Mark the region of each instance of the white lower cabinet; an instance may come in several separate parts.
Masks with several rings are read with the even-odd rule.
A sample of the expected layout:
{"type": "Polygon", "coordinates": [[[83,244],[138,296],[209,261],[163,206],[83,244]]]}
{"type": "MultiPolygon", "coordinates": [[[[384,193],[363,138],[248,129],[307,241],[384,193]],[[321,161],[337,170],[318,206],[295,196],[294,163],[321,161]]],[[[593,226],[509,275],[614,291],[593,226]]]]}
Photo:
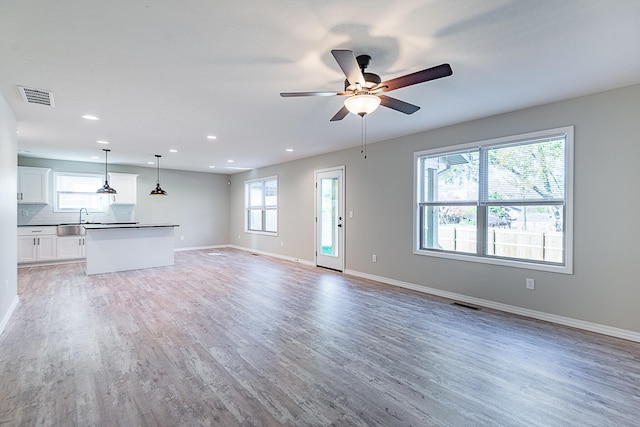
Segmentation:
{"type": "Polygon", "coordinates": [[[55,227],[20,227],[18,230],[18,263],[31,262],[52,261],[57,259],[57,239],[55,227]]]}
{"type": "Polygon", "coordinates": [[[25,227],[18,227],[18,263],[39,263],[61,260],[81,259],[86,257],[85,250],[85,236],[57,236],[56,226],[27,226],[25,227]]]}
{"type": "Polygon", "coordinates": [[[85,236],[66,236],[64,237],[57,237],[57,259],[72,259],[81,258],[85,257],[85,236]]]}

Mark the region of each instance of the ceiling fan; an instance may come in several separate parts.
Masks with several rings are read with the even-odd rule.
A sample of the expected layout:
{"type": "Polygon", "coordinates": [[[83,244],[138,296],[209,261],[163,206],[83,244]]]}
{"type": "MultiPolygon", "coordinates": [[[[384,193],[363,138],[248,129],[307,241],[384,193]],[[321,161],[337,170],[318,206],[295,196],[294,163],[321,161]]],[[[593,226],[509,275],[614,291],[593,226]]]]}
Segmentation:
{"type": "Polygon", "coordinates": [[[344,91],[336,92],[284,92],[279,94],[283,97],[324,96],[347,96],[343,106],[329,121],[340,121],[350,112],[362,116],[373,112],[380,105],[408,114],[414,114],[420,107],[379,93],[386,92],[412,85],[449,76],[453,74],[450,64],[443,64],[382,82],[378,75],[365,72],[372,58],[368,55],[355,56],[351,50],[336,49],[331,51],[333,56],[346,76],[344,91]]]}

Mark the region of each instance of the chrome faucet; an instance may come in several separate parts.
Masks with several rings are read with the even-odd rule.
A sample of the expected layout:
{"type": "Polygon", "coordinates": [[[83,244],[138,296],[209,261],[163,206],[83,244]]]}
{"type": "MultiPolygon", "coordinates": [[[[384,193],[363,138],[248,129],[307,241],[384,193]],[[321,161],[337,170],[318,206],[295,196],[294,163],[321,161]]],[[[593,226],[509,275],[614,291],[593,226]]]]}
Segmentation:
{"type": "Polygon", "coordinates": [[[79,214],[79,224],[83,223],[82,222],[82,211],[84,210],[86,214],[86,215],[90,215],[89,214],[86,208],[81,208],[79,214]]]}

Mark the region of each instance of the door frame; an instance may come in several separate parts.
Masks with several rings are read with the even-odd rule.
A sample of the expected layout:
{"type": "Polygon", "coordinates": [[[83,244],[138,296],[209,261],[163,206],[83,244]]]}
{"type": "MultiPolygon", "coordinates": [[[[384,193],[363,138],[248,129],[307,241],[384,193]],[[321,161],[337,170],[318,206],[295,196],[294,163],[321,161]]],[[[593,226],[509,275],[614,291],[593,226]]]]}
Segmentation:
{"type": "Polygon", "coordinates": [[[315,262],[316,266],[335,269],[341,272],[345,270],[346,256],[345,252],[346,230],[345,222],[346,202],[345,192],[346,168],[345,164],[338,166],[314,170],[314,246],[315,262]],[[318,211],[319,207],[318,202],[319,198],[318,177],[319,174],[333,171],[341,171],[341,179],[339,183],[338,215],[341,219],[341,225],[338,230],[339,235],[338,244],[339,262],[339,268],[326,267],[318,264],[318,244],[319,240],[318,231],[319,233],[318,211]]]}

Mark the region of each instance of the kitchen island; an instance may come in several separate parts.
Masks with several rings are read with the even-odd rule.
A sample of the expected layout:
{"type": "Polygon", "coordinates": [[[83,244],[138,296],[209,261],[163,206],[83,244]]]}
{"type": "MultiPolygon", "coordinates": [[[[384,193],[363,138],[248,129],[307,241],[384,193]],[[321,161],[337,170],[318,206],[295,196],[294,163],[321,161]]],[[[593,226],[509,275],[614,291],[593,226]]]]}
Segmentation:
{"type": "Polygon", "coordinates": [[[86,255],[86,275],[164,266],[174,265],[174,227],[179,226],[174,224],[83,224],[86,231],[85,245],[86,255]]]}

